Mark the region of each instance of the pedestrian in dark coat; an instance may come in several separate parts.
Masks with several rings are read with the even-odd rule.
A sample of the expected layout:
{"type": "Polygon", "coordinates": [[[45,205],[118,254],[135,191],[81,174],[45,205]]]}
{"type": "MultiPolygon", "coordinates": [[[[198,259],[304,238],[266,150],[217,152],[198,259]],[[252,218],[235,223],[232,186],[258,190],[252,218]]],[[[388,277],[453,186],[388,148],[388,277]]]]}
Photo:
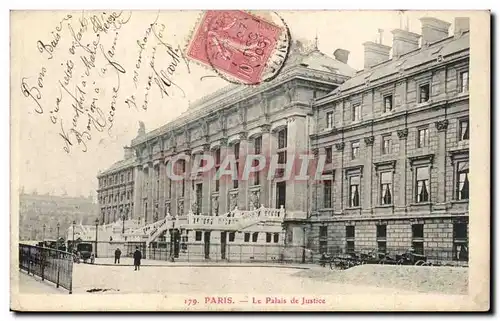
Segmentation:
{"type": "Polygon", "coordinates": [[[121,251],[118,247],[115,251],[115,262],[113,263],[117,264],[116,263],[120,264],[121,251]]]}
{"type": "Polygon", "coordinates": [[[140,266],[142,257],[142,254],[138,247],[136,247],[136,251],[135,251],[133,256],[134,258],[134,263],[135,271],[140,270],[140,266]]]}

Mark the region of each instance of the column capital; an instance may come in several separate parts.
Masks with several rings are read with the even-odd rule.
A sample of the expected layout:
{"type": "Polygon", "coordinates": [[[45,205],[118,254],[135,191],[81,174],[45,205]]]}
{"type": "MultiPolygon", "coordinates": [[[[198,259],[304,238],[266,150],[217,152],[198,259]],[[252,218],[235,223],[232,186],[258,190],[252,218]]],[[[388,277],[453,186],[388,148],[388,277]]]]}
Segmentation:
{"type": "Polygon", "coordinates": [[[265,133],[269,133],[271,129],[271,125],[269,124],[265,124],[261,126],[262,130],[263,135],[265,133]]]}
{"type": "Polygon", "coordinates": [[[319,155],[319,148],[313,148],[312,151],[315,159],[317,159],[319,155]]]}
{"type": "Polygon", "coordinates": [[[374,142],[374,136],[367,136],[369,137],[364,137],[365,144],[368,146],[373,146],[374,142]]]}
{"type": "Polygon", "coordinates": [[[397,130],[397,134],[399,138],[399,139],[403,140],[407,138],[408,134],[408,130],[406,127],[405,129],[399,130],[397,130]]]}
{"type": "Polygon", "coordinates": [[[239,139],[242,140],[246,140],[248,135],[249,134],[245,131],[241,132],[239,134],[239,139]]]}
{"type": "Polygon", "coordinates": [[[437,121],[435,123],[436,128],[439,132],[443,132],[446,131],[448,126],[449,122],[446,118],[445,120],[437,121]]]}

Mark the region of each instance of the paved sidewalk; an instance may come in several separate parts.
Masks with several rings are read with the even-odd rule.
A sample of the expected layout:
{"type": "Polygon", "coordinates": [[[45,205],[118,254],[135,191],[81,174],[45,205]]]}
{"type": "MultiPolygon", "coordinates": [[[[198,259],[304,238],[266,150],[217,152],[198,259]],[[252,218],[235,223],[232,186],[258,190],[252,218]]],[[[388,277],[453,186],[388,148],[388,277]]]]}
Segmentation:
{"type": "MultiPolygon", "coordinates": [[[[276,263],[254,262],[256,263],[248,262],[244,263],[223,261],[203,261],[197,262],[177,261],[173,262],[161,260],[142,259],[141,262],[141,266],[158,266],[181,267],[229,267],[233,266],[248,267],[274,267],[281,268],[304,269],[309,269],[316,265],[310,264],[284,264],[276,263]]],[[[126,257],[120,259],[120,264],[114,264],[114,258],[96,258],[94,265],[105,266],[133,266],[133,258],[126,257]]]]}
{"type": "Polygon", "coordinates": [[[19,273],[19,293],[26,294],[68,294],[68,290],[61,287],[57,288],[55,284],[47,280],[43,281],[38,276],[29,275],[25,272],[21,270],[19,273]]]}

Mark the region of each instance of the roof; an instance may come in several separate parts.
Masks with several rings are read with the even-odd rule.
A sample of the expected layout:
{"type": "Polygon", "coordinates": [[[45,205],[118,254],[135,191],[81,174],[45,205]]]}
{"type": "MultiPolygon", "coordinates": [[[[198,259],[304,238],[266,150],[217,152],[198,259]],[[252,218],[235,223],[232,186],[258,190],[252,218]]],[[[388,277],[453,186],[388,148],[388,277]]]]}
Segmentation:
{"type": "Polygon", "coordinates": [[[127,168],[132,167],[135,163],[137,158],[133,157],[132,158],[124,159],[117,162],[112,165],[107,169],[99,174],[98,176],[100,177],[108,174],[114,172],[127,168]]]}
{"type": "MultiPolygon", "coordinates": [[[[285,71],[297,66],[301,66],[311,70],[315,70],[319,71],[339,74],[350,78],[356,74],[356,70],[347,64],[328,56],[314,47],[307,46],[304,41],[297,40],[291,46],[289,55],[282,70],[285,71]]],[[[233,91],[236,93],[247,88],[248,87],[235,84],[230,84],[194,102],[190,107],[183,115],[188,114],[190,110],[193,110],[206,105],[206,103],[212,102],[214,103],[219,102],[222,93],[233,91]]]]}
{"type": "Polygon", "coordinates": [[[377,80],[397,73],[403,70],[408,70],[431,61],[436,60],[439,55],[445,57],[449,55],[470,48],[469,37],[469,33],[465,32],[462,36],[457,38],[453,37],[449,37],[433,43],[428,46],[414,50],[396,59],[391,59],[381,63],[368,69],[362,70],[353,77],[345,82],[333,91],[332,93],[342,92],[365,84],[368,79],[371,83],[377,80]]]}
{"type": "MultiPolygon", "coordinates": [[[[328,74],[341,77],[343,81],[355,75],[356,70],[347,64],[326,55],[314,47],[308,46],[306,42],[296,40],[292,44],[288,58],[280,73],[282,76],[294,71],[297,68],[302,68],[312,72],[317,71],[321,76],[328,74]]],[[[213,106],[229,104],[228,97],[237,97],[247,93],[249,89],[259,90],[250,86],[246,86],[230,84],[196,101],[190,106],[186,112],[162,126],[146,133],[146,135],[138,137],[132,141],[132,146],[145,139],[149,139],[160,134],[173,126],[182,125],[184,121],[188,121],[191,116],[195,117],[201,117],[200,111],[206,111],[211,110],[213,106]]],[[[276,84],[283,80],[279,76],[268,83],[272,84],[276,84]]],[[[261,84],[258,88],[262,87],[266,84],[261,84]]]]}
{"type": "Polygon", "coordinates": [[[346,76],[351,77],[355,75],[356,71],[355,69],[344,63],[333,58],[328,56],[322,52],[317,49],[312,50],[303,54],[296,54],[290,58],[290,63],[288,66],[290,67],[294,65],[301,65],[309,69],[322,71],[336,73],[346,76]]]}

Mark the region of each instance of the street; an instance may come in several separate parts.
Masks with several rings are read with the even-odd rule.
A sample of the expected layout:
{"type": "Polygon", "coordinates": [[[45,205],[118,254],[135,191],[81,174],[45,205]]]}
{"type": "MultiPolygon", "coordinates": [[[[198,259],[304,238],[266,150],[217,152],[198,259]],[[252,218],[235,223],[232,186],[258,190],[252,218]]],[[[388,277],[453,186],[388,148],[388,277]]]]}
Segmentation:
{"type": "MultiPolygon", "coordinates": [[[[294,276],[299,270],[290,268],[268,267],[250,267],[246,266],[236,267],[198,266],[194,267],[168,266],[143,266],[140,271],[136,271],[130,266],[104,266],[84,264],[75,264],[74,268],[73,281],[73,294],[92,293],[116,293],[120,294],[139,293],[173,293],[177,294],[190,293],[224,293],[291,294],[296,293],[333,294],[380,293],[387,294],[388,289],[369,286],[331,283],[313,279],[294,276]]],[[[415,292],[394,289],[390,289],[391,293],[410,294],[415,292]]],[[[20,287],[30,292],[32,287],[25,287],[20,287]]],[[[36,293],[40,293],[40,288],[35,288],[36,293]]],[[[44,287],[51,291],[49,287],[44,287]]]]}

